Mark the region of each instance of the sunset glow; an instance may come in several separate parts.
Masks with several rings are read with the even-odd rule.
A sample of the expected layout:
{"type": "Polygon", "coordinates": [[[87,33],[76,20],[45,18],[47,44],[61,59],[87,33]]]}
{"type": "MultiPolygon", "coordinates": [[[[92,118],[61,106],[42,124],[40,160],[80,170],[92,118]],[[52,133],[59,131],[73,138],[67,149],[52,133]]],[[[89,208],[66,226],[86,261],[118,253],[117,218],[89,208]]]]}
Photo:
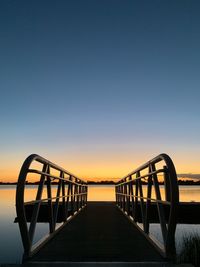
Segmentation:
{"type": "Polygon", "coordinates": [[[1,90],[0,109],[1,128],[0,149],[0,181],[16,181],[22,164],[28,155],[36,153],[85,179],[109,179],[122,177],[138,166],[161,153],[169,153],[175,164],[177,173],[200,173],[200,123],[199,118],[200,110],[199,69],[200,55],[199,50],[200,44],[198,3],[187,1],[127,1],[125,5],[120,1],[79,1],[78,7],[74,1],[60,1],[55,5],[54,1],[49,1],[47,6],[45,2],[31,1],[12,2],[2,1],[0,11],[1,48],[0,53],[1,63],[0,67],[1,75],[0,86],[1,90]]]}

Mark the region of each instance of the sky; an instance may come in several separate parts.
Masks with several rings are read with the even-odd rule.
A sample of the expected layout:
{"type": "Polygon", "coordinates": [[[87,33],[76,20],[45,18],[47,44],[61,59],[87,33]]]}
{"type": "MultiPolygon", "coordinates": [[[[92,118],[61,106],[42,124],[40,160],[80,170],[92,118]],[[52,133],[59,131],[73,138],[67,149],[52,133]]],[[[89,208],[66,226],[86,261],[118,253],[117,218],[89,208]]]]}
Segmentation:
{"type": "Polygon", "coordinates": [[[82,178],[119,178],[159,154],[165,152],[172,158],[178,173],[200,174],[200,83],[200,2],[196,0],[140,0],[136,1],[116,0],[75,0],[71,1],[57,0],[1,0],[0,5],[0,153],[0,181],[16,180],[22,163],[29,154],[36,153],[65,168],[82,178]]]}

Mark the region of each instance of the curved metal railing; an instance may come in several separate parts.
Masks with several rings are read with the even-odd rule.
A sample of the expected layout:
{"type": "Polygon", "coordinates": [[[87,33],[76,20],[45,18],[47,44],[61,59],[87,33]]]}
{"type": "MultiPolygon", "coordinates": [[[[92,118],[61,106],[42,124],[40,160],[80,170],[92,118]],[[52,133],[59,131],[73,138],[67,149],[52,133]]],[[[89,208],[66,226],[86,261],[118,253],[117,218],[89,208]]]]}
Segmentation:
{"type": "Polygon", "coordinates": [[[66,222],[84,208],[87,202],[87,184],[82,180],[67,171],[36,154],[32,154],[24,161],[19,175],[16,194],[16,211],[24,249],[24,257],[29,257],[34,253],[45,243],[59,230],[66,224],[66,222]],[[47,220],[49,224],[49,234],[40,240],[35,244],[33,244],[36,226],[42,205],[48,210],[48,216],[47,220]],[[29,174],[33,174],[37,177],[39,177],[39,182],[37,183],[36,196],[35,200],[31,201],[25,201],[25,189],[27,182],[27,178],[29,174]],[[31,213],[30,226],[27,217],[27,212],[26,208],[31,206],[31,213]],[[61,213],[61,222],[57,227],[58,213],[61,213]],[[52,190],[56,191],[55,197],[52,196],[52,190]],[[46,189],[46,196],[42,197],[43,193],[46,189]],[[38,165],[33,168],[31,167],[34,165],[38,165]]]}
{"type": "Polygon", "coordinates": [[[175,234],[177,219],[177,215],[179,199],[179,194],[176,171],[173,163],[170,157],[165,154],[160,154],[124,177],[116,185],[116,202],[118,207],[128,216],[147,238],[150,241],[158,248],[162,255],[168,258],[172,258],[176,255],[175,242],[175,234]],[[162,242],[154,237],[150,232],[150,228],[152,221],[150,217],[153,210],[154,210],[154,216],[157,217],[161,230],[162,242]]]}

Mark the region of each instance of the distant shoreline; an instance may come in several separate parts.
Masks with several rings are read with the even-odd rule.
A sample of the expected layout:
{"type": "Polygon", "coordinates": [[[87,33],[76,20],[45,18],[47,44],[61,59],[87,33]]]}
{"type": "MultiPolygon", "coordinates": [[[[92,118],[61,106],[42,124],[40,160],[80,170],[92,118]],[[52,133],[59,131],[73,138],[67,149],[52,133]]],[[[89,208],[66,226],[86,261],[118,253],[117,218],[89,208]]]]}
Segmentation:
{"type": "MultiPolygon", "coordinates": [[[[96,182],[92,181],[88,181],[87,184],[90,185],[113,185],[117,184],[116,182],[112,181],[102,181],[96,182]]],[[[200,180],[196,181],[186,180],[178,180],[178,185],[200,185],[200,180]]],[[[17,182],[0,182],[0,185],[17,185],[17,182]]],[[[37,185],[39,184],[39,180],[38,182],[26,182],[26,185],[37,185]]],[[[56,185],[59,183],[55,182],[52,182],[52,185],[56,185]]],[[[158,183],[161,185],[162,185],[165,183],[163,182],[158,183]]],[[[148,184],[144,182],[143,182],[142,184],[148,184]]]]}

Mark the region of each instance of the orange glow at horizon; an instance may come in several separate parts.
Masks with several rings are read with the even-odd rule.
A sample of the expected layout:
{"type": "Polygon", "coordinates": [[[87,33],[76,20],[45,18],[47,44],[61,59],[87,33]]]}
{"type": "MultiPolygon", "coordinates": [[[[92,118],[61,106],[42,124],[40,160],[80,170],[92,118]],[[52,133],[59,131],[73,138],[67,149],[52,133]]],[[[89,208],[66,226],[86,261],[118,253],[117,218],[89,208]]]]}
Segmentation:
{"type": "MultiPolygon", "coordinates": [[[[148,153],[145,158],[141,153],[137,156],[129,154],[123,154],[117,155],[105,154],[101,153],[99,154],[87,155],[86,154],[74,155],[67,156],[61,155],[54,157],[50,155],[44,157],[64,168],[75,175],[83,179],[88,180],[113,180],[115,181],[123,177],[132,171],[139,166],[146,162],[152,158],[152,154],[148,153]]],[[[22,156],[16,160],[12,159],[10,162],[8,159],[0,166],[0,182],[16,182],[22,165],[26,157],[22,156]]],[[[188,173],[196,174],[200,173],[200,168],[198,163],[197,165],[197,160],[189,160],[185,158],[181,155],[177,155],[172,157],[176,168],[177,173],[188,173]]]]}

